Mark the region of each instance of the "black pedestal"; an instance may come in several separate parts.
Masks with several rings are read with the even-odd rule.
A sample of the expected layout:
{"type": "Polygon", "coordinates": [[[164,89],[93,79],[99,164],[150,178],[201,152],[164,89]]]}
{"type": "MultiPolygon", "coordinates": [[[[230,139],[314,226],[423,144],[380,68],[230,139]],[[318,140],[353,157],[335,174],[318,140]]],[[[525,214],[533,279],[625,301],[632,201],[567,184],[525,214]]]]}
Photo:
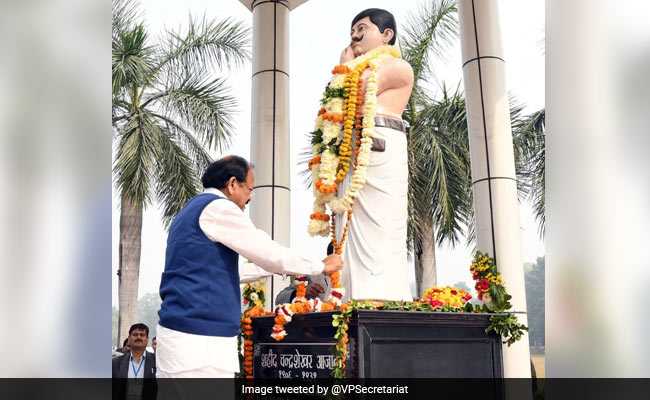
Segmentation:
{"type": "MultiPolygon", "coordinates": [[[[356,310],[353,314],[349,327],[350,349],[347,371],[348,377],[356,378],[503,378],[501,344],[499,335],[485,333],[490,316],[485,314],[356,310]]],[[[277,342],[270,337],[274,317],[253,318],[254,362],[254,378],[281,378],[292,379],[329,378],[334,365],[333,351],[335,343],[334,337],[335,329],[332,325],[332,313],[316,313],[296,316],[286,327],[288,335],[283,342],[277,342]]]]}

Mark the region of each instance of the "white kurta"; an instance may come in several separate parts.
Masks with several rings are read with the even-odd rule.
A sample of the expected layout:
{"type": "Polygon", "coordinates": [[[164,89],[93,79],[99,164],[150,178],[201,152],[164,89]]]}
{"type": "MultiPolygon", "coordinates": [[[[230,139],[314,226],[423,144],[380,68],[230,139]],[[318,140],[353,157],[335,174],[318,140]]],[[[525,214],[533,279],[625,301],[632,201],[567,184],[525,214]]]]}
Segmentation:
{"type": "MultiPolygon", "coordinates": [[[[263,273],[316,275],[322,273],[324,265],[318,258],[307,258],[273,241],[267,233],[255,227],[248,216],[219,190],[209,187],[203,192],[217,195],[225,199],[211,201],[201,212],[198,223],[202,231],[208,239],[222,244],[263,268],[249,263],[245,266],[240,266],[240,270],[246,273],[245,277],[250,278],[263,273]]],[[[237,336],[228,337],[197,335],[169,329],[159,325],[157,329],[157,378],[215,378],[234,377],[234,373],[239,371],[239,362],[237,350],[237,336]]]]}
{"type": "MultiPolygon", "coordinates": [[[[353,206],[352,220],[344,252],[344,267],[341,282],[346,289],[346,299],[412,300],[409,282],[410,273],[407,261],[407,202],[408,180],[407,139],[404,132],[384,127],[375,127],[375,137],[384,139],[386,144],[384,152],[371,151],[367,174],[367,182],[361,190],[353,206]]],[[[342,228],[345,221],[343,216],[337,215],[337,236],[340,237],[342,228]]],[[[341,186],[346,187],[350,180],[350,173],[341,186]]]]}

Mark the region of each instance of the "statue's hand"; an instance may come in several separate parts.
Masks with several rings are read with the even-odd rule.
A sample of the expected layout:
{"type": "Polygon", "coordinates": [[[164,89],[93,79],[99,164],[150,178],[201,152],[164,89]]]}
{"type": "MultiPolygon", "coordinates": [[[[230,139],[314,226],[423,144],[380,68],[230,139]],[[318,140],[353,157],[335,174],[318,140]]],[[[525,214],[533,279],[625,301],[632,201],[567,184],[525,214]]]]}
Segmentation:
{"type": "Polygon", "coordinates": [[[340,64],[343,64],[355,58],[351,45],[348,45],[342,52],[340,58],[340,64]]]}

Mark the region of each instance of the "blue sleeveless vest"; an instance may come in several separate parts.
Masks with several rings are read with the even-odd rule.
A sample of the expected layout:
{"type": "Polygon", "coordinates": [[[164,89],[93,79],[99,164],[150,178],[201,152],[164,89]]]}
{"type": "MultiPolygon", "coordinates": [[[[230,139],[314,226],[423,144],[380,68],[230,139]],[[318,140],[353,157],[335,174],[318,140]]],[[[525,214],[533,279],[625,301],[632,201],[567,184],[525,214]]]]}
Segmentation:
{"type": "Polygon", "coordinates": [[[191,199],[174,219],[170,227],[167,242],[165,266],[160,285],[161,307],[159,314],[159,324],[167,328],[187,333],[202,335],[230,337],[238,335],[240,327],[240,293],[238,263],[238,254],[220,243],[215,243],[205,236],[199,225],[200,214],[209,203],[217,199],[224,202],[228,200],[214,194],[202,193],[191,199]]]}

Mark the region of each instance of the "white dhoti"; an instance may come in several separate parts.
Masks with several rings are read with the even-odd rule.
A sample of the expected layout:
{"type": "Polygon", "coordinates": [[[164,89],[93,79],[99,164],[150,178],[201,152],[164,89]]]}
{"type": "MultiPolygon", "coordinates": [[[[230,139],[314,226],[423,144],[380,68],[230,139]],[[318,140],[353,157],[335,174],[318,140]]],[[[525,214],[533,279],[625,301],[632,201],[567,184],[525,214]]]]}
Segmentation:
{"type": "MultiPolygon", "coordinates": [[[[407,202],[408,180],[407,140],[405,132],[385,127],[375,127],[375,137],[385,140],[385,151],[371,151],[367,173],[367,180],[354,203],[349,231],[344,251],[344,266],[342,276],[342,284],[346,290],[346,299],[412,300],[409,281],[411,275],[407,262],[407,202]]],[[[345,221],[345,216],[337,215],[337,237],[340,237],[345,221]]],[[[351,179],[349,174],[341,186],[346,187],[351,179]]]]}

